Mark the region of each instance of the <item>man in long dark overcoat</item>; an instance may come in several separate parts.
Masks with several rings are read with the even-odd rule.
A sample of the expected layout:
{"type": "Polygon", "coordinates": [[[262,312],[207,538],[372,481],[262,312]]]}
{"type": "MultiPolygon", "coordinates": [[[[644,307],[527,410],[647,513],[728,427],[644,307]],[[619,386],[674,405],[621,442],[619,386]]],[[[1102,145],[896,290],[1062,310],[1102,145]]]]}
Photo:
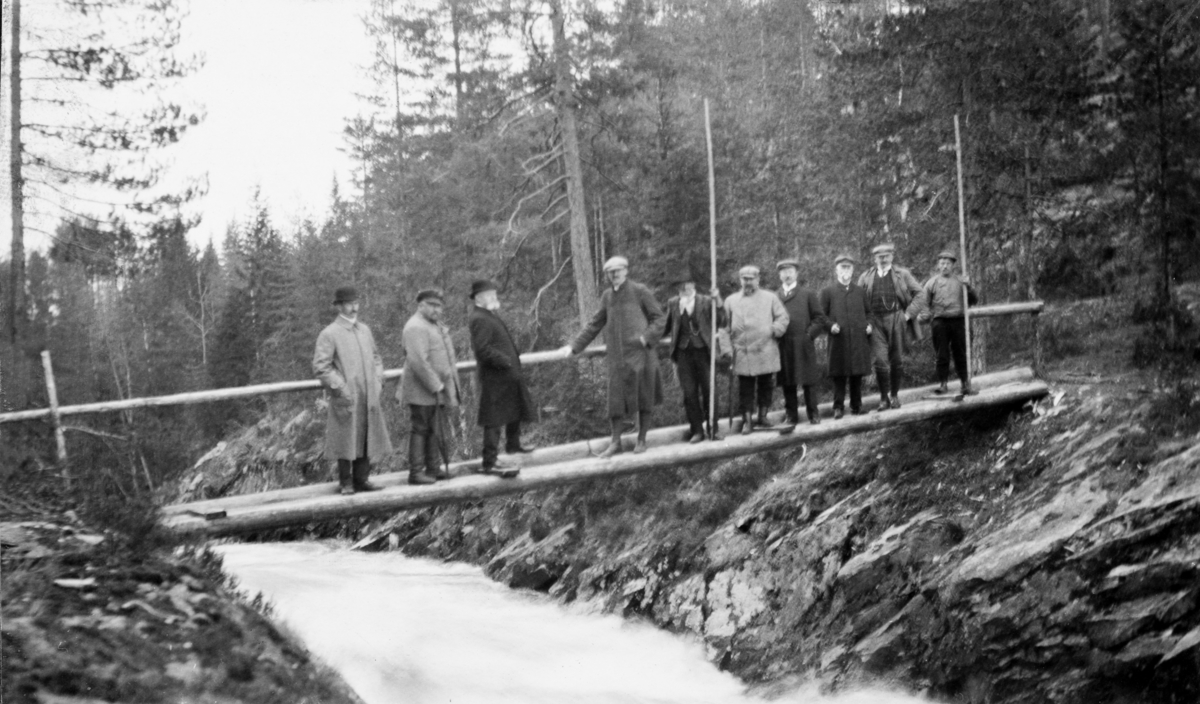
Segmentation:
{"type": "Polygon", "coordinates": [[[338,317],[318,335],[312,366],[314,374],[321,382],[325,390],[328,406],[324,458],[337,461],[339,486],[341,494],[352,494],[356,491],[370,491],[380,488],[369,482],[372,457],[379,458],[391,452],[392,448],[380,400],[383,380],[383,365],[370,329],[358,320],[359,304],[356,289],[345,286],[336,290],[333,305],[339,310],[338,317]]]}
{"type": "MultiPolygon", "coordinates": [[[[682,270],[676,282],[677,295],[669,299],[666,308],[667,319],[664,330],[671,335],[670,356],[675,365],[678,380],[682,391],[686,416],[689,424],[688,438],[690,443],[698,443],[704,440],[705,418],[709,411],[710,373],[712,352],[713,310],[715,306],[717,328],[724,325],[723,304],[715,289],[712,296],[697,293],[694,278],[690,271],[682,270]]],[[[715,428],[715,419],[710,419],[710,427],[715,428]]]]}
{"type": "Polygon", "coordinates": [[[609,285],[602,294],[599,309],[588,324],[560,351],[565,355],[579,354],[603,329],[608,373],[608,411],[612,424],[612,440],[601,456],[610,457],[622,451],[620,437],[624,417],[636,414],[638,421],[638,434],[634,453],[645,452],[652,408],[663,401],[663,386],[655,348],[663,334],[666,317],[652,291],[644,285],[628,279],[628,260],[617,255],[603,265],[609,285]]]}
{"type": "Polygon", "coordinates": [[[499,443],[501,431],[506,435],[506,453],[530,453],[533,448],[523,447],[520,441],[521,422],[532,422],[536,417],[534,405],[523,375],[518,350],[506,325],[496,312],[500,307],[496,284],[487,280],[478,280],[472,284],[470,296],[473,306],[467,319],[473,351],[476,359],[480,389],[478,424],[483,427],[482,466],[484,473],[497,473],[504,477],[516,477],[519,469],[499,458],[499,443]]]}
{"type": "Polygon", "coordinates": [[[909,269],[893,265],[895,248],[891,243],[876,245],[872,251],[876,265],[863,273],[858,282],[865,289],[871,313],[873,361],[881,398],[880,411],[901,407],[898,394],[902,384],[903,370],[903,355],[908,352],[912,340],[921,340],[922,332],[917,319],[924,310],[924,291],[909,269]]]}
{"type": "Polygon", "coordinates": [[[815,387],[820,381],[820,372],[813,340],[824,328],[824,316],[814,291],[798,284],[799,261],[793,259],[786,259],[776,264],[781,285],[778,295],[788,314],[788,325],[783,335],[777,339],[779,347],[781,368],[777,376],[777,383],[783,390],[787,422],[794,424],[799,422],[797,386],[802,388],[807,418],[811,424],[819,424],[818,401],[815,387]]]}
{"type": "Polygon", "coordinates": [[[854,258],[847,254],[840,254],[835,260],[835,282],[821,291],[819,302],[825,321],[825,328],[829,335],[829,372],[834,384],[833,417],[837,419],[843,418],[847,383],[849,382],[851,414],[857,415],[862,413],[861,378],[870,373],[872,365],[870,310],[865,291],[853,281],[854,258]]]}

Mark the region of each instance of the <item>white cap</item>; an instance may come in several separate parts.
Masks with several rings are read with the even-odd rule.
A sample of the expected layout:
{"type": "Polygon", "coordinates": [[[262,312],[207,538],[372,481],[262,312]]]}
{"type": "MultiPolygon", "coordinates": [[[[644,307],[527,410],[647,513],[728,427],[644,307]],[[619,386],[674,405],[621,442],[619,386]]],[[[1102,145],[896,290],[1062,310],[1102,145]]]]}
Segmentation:
{"type": "Polygon", "coordinates": [[[606,261],[603,266],[603,271],[607,272],[608,271],[620,268],[628,268],[628,261],[625,257],[619,256],[614,256],[606,261]]]}

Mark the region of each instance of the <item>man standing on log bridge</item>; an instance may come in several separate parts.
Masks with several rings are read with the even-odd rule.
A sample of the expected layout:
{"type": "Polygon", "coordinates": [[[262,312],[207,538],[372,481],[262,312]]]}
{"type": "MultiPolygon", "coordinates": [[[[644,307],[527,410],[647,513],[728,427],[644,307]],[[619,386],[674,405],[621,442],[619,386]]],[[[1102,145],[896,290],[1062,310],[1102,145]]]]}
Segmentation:
{"type": "Polygon", "coordinates": [[[418,310],[407,322],[401,334],[406,357],[402,382],[397,393],[397,400],[402,406],[407,404],[410,410],[411,426],[408,457],[409,469],[408,484],[425,485],[451,477],[441,464],[448,460],[446,409],[457,407],[461,400],[456,354],[447,328],[440,322],[443,310],[443,294],[435,289],[424,289],[417,294],[418,310]]]}
{"type": "MultiPolygon", "coordinates": [[[[717,326],[723,327],[724,321],[719,292],[714,288],[712,297],[697,293],[693,275],[686,268],[681,270],[676,281],[677,295],[668,300],[666,330],[671,336],[670,356],[675,365],[679,384],[682,391],[686,416],[689,424],[688,439],[691,444],[702,442],[705,437],[705,417],[710,409],[709,396],[710,358],[711,360],[714,298],[716,302],[717,326]]],[[[715,428],[715,419],[709,419],[709,427],[715,428]]]]}
{"type": "Polygon", "coordinates": [[[778,384],[783,390],[787,422],[793,425],[799,423],[797,386],[802,388],[807,418],[810,424],[819,424],[818,400],[815,386],[820,380],[820,372],[813,339],[823,331],[825,324],[816,293],[809,288],[798,284],[799,262],[794,259],[786,259],[777,263],[777,269],[781,284],[778,295],[788,314],[788,326],[784,334],[778,340],[781,367],[778,377],[778,384]]]}
{"type": "Polygon", "coordinates": [[[381,457],[391,452],[392,448],[381,404],[383,365],[370,329],[358,320],[359,304],[356,290],[350,286],[336,289],[333,305],[339,310],[339,316],[318,335],[313,361],[313,372],[325,388],[328,406],[324,457],[337,462],[340,493],[349,495],[359,491],[372,491],[380,488],[370,483],[371,457],[381,457]]]}
{"type": "Polygon", "coordinates": [[[738,378],[738,399],[743,421],[741,434],[752,433],[753,425],[768,426],[767,414],[771,404],[775,375],[781,369],[779,351],[776,339],[785,334],[790,317],[776,293],[759,288],[760,269],[749,264],[738,271],[742,289],[730,295],[725,302],[725,309],[733,350],[733,370],[738,378]],[[757,407],[757,419],[752,420],[752,414],[757,407]]]}
{"type": "Polygon", "coordinates": [[[522,422],[532,422],[535,418],[535,408],[522,372],[519,352],[507,327],[496,312],[500,307],[496,284],[487,280],[478,280],[472,283],[470,297],[474,305],[468,317],[468,325],[480,383],[480,393],[478,423],[483,429],[482,471],[486,474],[496,474],[504,478],[516,477],[520,469],[498,457],[501,430],[506,434],[506,453],[531,453],[533,448],[521,446],[520,435],[522,422]]]}
{"type": "Polygon", "coordinates": [[[849,381],[851,414],[856,415],[862,413],[861,378],[870,372],[872,363],[870,312],[869,303],[864,290],[853,281],[854,258],[847,254],[839,254],[835,260],[835,282],[821,291],[819,301],[829,335],[829,373],[834,382],[833,416],[835,420],[843,418],[847,383],[849,381]]]}
{"type": "Polygon", "coordinates": [[[920,317],[924,322],[931,319],[931,335],[936,354],[936,371],[940,385],[933,393],[948,394],[948,380],[951,356],[960,382],[962,395],[973,395],[978,392],[970,385],[966,354],[966,330],[964,317],[963,292],[965,287],[968,306],[977,304],[977,296],[967,280],[953,273],[957,258],[951,249],[946,249],[938,254],[937,271],[924,285],[924,294],[928,311],[920,317]]]}
{"type": "Polygon", "coordinates": [[[908,352],[912,339],[921,339],[918,317],[924,309],[924,291],[908,269],[893,265],[895,247],[890,242],[873,247],[875,266],[863,273],[858,283],[866,292],[871,314],[873,360],[881,401],[878,412],[900,407],[899,393],[903,377],[903,355],[908,352]]]}
{"type": "Polygon", "coordinates": [[[609,259],[603,268],[610,284],[602,294],[599,309],[585,328],[560,350],[564,357],[580,353],[603,330],[607,349],[606,360],[608,371],[608,411],[612,425],[611,443],[599,456],[607,458],[621,452],[621,434],[624,418],[637,414],[638,434],[634,453],[645,452],[652,408],[663,401],[663,386],[655,349],[664,331],[666,316],[651,290],[646,286],[628,279],[628,260],[617,255],[609,259]]]}

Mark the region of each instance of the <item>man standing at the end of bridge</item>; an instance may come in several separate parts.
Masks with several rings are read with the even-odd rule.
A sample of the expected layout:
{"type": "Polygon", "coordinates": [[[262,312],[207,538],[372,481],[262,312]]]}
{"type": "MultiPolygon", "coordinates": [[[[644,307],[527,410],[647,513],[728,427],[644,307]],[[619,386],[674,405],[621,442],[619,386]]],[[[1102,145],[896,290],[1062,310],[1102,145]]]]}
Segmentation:
{"type": "Polygon", "coordinates": [[[608,458],[621,452],[621,435],[624,418],[636,415],[638,434],[633,453],[646,452],[646,437],[654,407],[663,401],[663,387],[655,349],[664,332],[666,316],[649,287],[628,279],[628,259],[615,255],[602,266],[609,283],[602,295],[598,310],[588,324],[560,352],[564,358],[580,353],[603,329],[607,349],[606,358],[608,373],[608,411],[612,426],[611,442],[599,456],[608,458]]]}
{"type": "Polygon", "coordinates": [[[872,248],[875,266],[863,273],[857,284],[865,290],[871,315],[873,361],[881,400],[878,412],[901,406],[898,395],[902,384],[903,356],[909,349],[910,339],[921,339],[918,317],[924,310],[924,290],[908,269],[893,265],[895,247],[888,242],[872,248]]]}
{"type": "Polygon", "coordinates": [[[380,400],[382,391],[383,365],[370,329],[358,320],[359,304],[356,290],[350,286],[336,289],[333,305],[339,310],[339,316],[318,335],[313,362],[313,371],[326,390],[328,409],[324,457],[337,462],[340,493],[349,495],[359,491],[372,491],[379,488],[368,481],[372,457],[381,457],[391,452],[392,448],[380,400]]]}

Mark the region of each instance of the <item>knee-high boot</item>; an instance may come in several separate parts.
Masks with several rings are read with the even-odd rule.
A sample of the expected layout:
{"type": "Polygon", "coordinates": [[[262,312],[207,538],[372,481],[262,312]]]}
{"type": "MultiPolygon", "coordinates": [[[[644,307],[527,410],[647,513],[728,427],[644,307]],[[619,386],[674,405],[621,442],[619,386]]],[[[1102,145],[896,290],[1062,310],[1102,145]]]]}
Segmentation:
{"type": "Polygon", "coordinates": [[[364,457],[355,460],[352,465],[353,479],[353,486],[356,491],[375,491],[382,488],[368,481],[371,468],[370,458],[364,457]]]}
{"type": "Polygon", "coordinates": [[[414,434],[409,437],[409,451],[408,456],[409,472],[408,483],[415,485],[426,485],[435,483],[436,479],[424,473],[424,468],[426,452],[426,437],[414,434]]]}
{"type": "Polygon", "coordinates": [[[354,488],[352,482],[352,464],[350,460],[338,459],[337,462],[339,489],[341,493],[349,495],[354,493],[354,488]]]}

